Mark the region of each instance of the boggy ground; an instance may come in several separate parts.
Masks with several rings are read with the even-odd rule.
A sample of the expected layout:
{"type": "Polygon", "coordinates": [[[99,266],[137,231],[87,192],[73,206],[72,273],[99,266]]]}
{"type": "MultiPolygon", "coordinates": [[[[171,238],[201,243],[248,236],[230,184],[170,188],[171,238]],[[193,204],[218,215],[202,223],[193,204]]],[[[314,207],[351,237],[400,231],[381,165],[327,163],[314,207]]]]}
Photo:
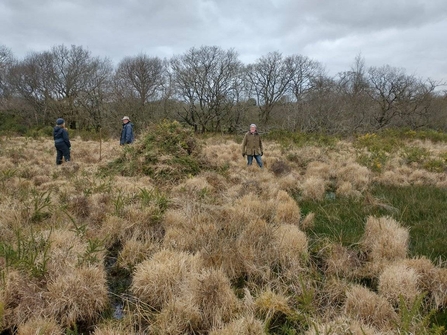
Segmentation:
{"type": "Polygon", "coordinates": [[[396,208],[389,208],[389,215],[372,215],[356,218],[361,235],[355,243],[345,245],[339,236],[316,235],[320,212],[301,209],[300,203],[321,204],[332,199],[348,199],[352,203],[386,205],[369,191],[376,185],[427,186],[440,190],[447,189],[447,176],[441,165],[447,151],[447,143],[413,140],[400,150],[379,154],[371,148],[372,138],[362,138],[370,145],[358,146],[360,142],[338,140],[328,145],[285,145],[273,140],[264,140],[264,169],[246,166],[237,139],[218,135],[199,139],[176,124],[162,126],[149,135],[142,135],[132,147],[121,147],[114,141],[99,142],[72,138],[72,163],[55,166],[55,151],[51,139],[2,138],[0,144],[0,254],[1,278],[0,301],[0,330],[22,334],[62,334],[72,332],[99,334],[396,334],[406,333],[443,334],[441,319],[447,305],[447,270],[444,262],[431,259],[429,254],[414,255],[410,250],[411,240],[408,226],[391,215],[396,208]],[[118,303],[123,305],[123,313],[114,313],[118,303]]]}

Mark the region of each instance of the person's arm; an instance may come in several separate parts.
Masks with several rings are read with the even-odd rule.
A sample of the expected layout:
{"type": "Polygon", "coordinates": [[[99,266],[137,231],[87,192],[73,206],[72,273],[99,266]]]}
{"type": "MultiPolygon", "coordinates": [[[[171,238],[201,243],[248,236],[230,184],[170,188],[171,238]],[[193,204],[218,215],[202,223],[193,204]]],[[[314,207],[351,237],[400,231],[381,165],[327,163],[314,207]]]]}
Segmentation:
{"type": "Polygon", "coordinates": [[[259,136],[259,145],[261,153],[261,157],[263,154],[263,148],[262,141],[260,135],[259,136]]]}
{"type": "Polygon", "coordinates": [[[69,138],[68,132],[65,128],[62,133],[63,133],[63,139],[66,144],[70,149],[71,145],[69,138]]]}
{"type": "Polygon", "coordinates": [[[126,124],[125,131],[125,142],[126,144],[130,144],[132,139],[132,128],[130,124],[128,124],[127,126],[126,124]]]}
{"type": "Polygon", "coordinates": [[[246,156],[244,155],[246,154],[245,149],[247,141],[247,135],[246,133],[243,139],[242,145],[241,146],[242,156],[246,156]]]}

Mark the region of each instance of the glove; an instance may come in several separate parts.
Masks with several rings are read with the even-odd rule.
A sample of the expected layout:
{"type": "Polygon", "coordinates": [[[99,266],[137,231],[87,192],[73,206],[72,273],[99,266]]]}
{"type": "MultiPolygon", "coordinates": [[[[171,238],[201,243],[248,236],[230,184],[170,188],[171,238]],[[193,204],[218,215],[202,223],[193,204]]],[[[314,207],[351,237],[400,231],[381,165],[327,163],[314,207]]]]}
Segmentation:
{"type": "Polygon", "coordinates": [[[244,154],[243,152],[242,157],[245,157],[245,153],[244,154]]]}
{"type": "Polygon", "coordinates": [[[263,152],[261,152],[261,156],[263,156],[263,152]]]}

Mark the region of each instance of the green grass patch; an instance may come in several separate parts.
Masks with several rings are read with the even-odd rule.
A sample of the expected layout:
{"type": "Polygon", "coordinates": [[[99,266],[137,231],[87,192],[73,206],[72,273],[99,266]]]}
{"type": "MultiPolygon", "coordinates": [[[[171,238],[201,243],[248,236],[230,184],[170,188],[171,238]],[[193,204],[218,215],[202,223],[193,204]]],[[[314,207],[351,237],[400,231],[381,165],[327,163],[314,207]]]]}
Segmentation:
{"type": "Polygon", "coordinates": [[[363,234],[366,218],[370,215],[379,217],[387,215],[392,217],[409,230],[410,234],[409,256],[424,255],[434,261],[439,260],[447,261],[447,235],[445,231],[447,224],[447,190],[430,186],[407,186],[403,187],[395,186],[375,185],[371,187],[370,193],[376,200],[371,204],[362,200],[340,197],[328,197],[321,202],[299,200],[299,205],[304,215],[310,212],[315,213],[315,225],[312,234],[313,238],[327,238],[341,243],[346,246],[351,246],[357,243],[363,234]]]}

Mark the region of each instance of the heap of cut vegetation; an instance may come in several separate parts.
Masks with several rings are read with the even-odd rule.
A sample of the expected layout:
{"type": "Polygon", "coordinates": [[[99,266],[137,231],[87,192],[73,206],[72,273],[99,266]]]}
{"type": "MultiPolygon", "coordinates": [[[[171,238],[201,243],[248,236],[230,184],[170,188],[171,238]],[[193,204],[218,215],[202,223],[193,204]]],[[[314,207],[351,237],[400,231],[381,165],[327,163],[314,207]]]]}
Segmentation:
{"type": "Polygon", "coordinates": [[[120,147],[116,140],[103,143],[100,161],[98,142],[72,138],[73,162],[59,166],[54,165],[54,145],[51,139],[2,138],[0,149],[0,181],[3,191],[0,195],[0,331],[33,334],[89,333],[94,334],[308,334],[444,334],[447,317],[447,282],[445,225],[447,193],[447,142],[439,135],[432,141],[427,134],[388,133],[363,135],[347,140],[312,137],[306,146],[302,135],[272,134],[264,139],[264,169],[247,165],[240,153],[240,137],[220,136],[198,137],[177,123],[164,122],[152,127],[131,146],[120,147]]]}
{"type": "Polygon", "coordinates": [[[131,146],[127,146],[119,158],[115,159],[109,166],[112,171],[117,172],[124,176],[131,176],[141,174],[149,176],[156,180],[171,181],[176,181],[190,175],[196,175],[200,170],[202,163],[200,160],[200,146],[192,130],[181,126],[177,121],[163,121],[160,123],[149,127],[144,134],[141,140],[131,146]]]}

